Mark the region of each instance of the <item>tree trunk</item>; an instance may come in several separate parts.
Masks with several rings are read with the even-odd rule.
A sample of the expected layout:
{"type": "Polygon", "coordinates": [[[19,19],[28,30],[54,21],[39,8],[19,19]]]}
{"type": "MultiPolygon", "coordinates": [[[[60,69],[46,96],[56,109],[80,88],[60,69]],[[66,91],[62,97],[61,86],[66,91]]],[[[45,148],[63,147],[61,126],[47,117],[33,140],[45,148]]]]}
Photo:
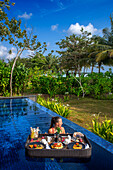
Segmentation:
{"type": "Polygon", "coordinates": [[[76,77],[77,71],[77,69],[76,68],[74,74],[76,77]]]}
{"type": "Polygon", "coordinates": [[[79,84],[82,90],[83,94],[82,98],[83,97],[84,99],[85,93],[83,87],[81,83],[81,77],[79,77],[80,81],[75,77],[74,77],[79,84]]]}
{"type": "Polygon", "coordinates": [[[21,50],[23,49],[19,50],[14,60],[14,61],[11,72],[10,81],[10,97],[12,97],[12,81],[13,73],[16,62],[18,58],[21,54],[23,50],[21,50]]]}
{"type": "Polygon", "coordinates": [[[69,71],[66,71],[66,77],[69,76],[69,71]]]}
{"type": "Polygon", "coordinates": [[[86,67],[84,65],[84,73],[85,75],[85,71],[86,67]]]}
{"type": "Polygon", "coordinates": [[[93,70],[94,66],[92,64],[92,68],[91,73],[93,73],[93,70]]]}
{"type": "Polygon", "coordinates": [[[81,70],[79,66],[78,68],[78,72],[79,78],[81,75],[81,70]]]}
{"type": "Polygon", "coordinates": [[[98,71],[100,74],[101,63],[98,64],[99,68],[99,71],[98,71]]]}

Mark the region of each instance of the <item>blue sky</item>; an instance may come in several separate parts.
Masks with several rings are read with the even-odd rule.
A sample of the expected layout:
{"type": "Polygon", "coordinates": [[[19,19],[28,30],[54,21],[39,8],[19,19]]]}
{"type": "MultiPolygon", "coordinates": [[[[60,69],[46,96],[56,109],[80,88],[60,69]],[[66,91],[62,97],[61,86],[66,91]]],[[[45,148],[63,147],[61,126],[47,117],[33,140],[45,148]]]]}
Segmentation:
{"type": "MultiPolygon", "coordinates": [[[[17,19],[21,19],[22,21],[22,27],[24,30],[24,25],[26,24],[28,28],[32,28],[33,26],[34,34],[38,34],[38,38],[40,42],[46,42],[48,46],[47,45],[48,50],[46,54],[50,52],[52,50],[57,50],[59,46],[55,45],[55,43],[60,40],[73,33],[79,34],[80,32],[81,26],[86,30],[94,34],[102,35],[102,29],[106,27],[110,28],[110,21],[109,17],[110,15],[113,11],[113,0],[35,0],[31,1],[25,0],[15,0],[10,2],[15,2],[15,6],[13,8],[13,5],[8,13],[9,18],[10,17],[14,17],[17,19]]],[[[11,58],[15,57],[16,52],[15,48],[9,46],[8,43],[3,42],[1,43],[0,41],[0,56],[1,58],[5,58],[9,57],[11,58]],[[11,47],[13,51],[13,53],[10,57],[7,53],[7,52],[11,47]]],[[[27,56],[29,54],[29,50],[28,53],[26,50],[26,54],[23,55],[27,56]]]]}

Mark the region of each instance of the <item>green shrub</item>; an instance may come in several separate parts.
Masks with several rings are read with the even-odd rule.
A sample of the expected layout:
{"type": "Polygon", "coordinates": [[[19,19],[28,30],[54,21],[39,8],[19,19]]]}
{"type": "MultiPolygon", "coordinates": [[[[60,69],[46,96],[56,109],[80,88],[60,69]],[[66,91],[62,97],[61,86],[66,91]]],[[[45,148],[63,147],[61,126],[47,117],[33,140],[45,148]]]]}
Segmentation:
{"type": "Polygon", "coordinates": [[[97,99],[101,99],[102,96],[104,96],[102,95],[107,96],[106,94],[110,94],[108,93],[112,92],[112,82],[113,84],[112,78],[112,74],[108,75],[110,74],[108,74],[109,72],[105,73],[106,74],[102,73],[96,73],[88,74],[86,78],[85,76],[83,80],[82,78],[82,82],[84,90],[86,93],[86,95],[89,95],[97,99]]]}
{"type": "Polygon", "coordinates": [[[100,124],[98,118],[99,117],[95,118],[92,120],[93,127],[91,127],[88,125],[90,130],[97,135],[112,143],[113,143],[113,123],[112,125],[111,120],[107,120],[106,116],[105,119],[105,121],[102,121],[100,124]]]}
{"type": "Polygon", "coordinates": [[[57,100],[52,99],[54,100],[51,99],[50,101],[49,97],[47,100],[42,97],[39,95],[37,98],[37,103],[38,103],[43,106],[51,110],[64,117],[68,117],[69,113],[70,113],[69,108],[68,106],[64,106],[60,101],[58,104],[58,100],[57,100]]]}

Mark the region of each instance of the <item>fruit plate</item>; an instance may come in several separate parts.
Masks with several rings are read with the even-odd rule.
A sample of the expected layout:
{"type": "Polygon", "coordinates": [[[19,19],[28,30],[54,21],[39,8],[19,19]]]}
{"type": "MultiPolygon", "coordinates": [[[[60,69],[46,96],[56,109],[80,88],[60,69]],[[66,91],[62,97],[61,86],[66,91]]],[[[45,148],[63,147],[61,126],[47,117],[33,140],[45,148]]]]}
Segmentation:
{"type": "Polygon", "coordinates": [[[71,142],[73,143],[69,143],[67,146],[68,149],[81,149],[85,149],[85,145],[83,143],[79,142],[71,142]],[[74,147],[75,145],[75,148],[74,147]]]}
{"type": "Polygon", "coordinates": [[[30,149],[45,149],[47,147],[41,142],[31,142],[27,147],[30,149]]]}
{"type": "Polygon", "coordinates": [[[50,144],[50,148],[53,149],[63,149],[65,146],[66,145],[61,142],[54,142],[50,144]]]}

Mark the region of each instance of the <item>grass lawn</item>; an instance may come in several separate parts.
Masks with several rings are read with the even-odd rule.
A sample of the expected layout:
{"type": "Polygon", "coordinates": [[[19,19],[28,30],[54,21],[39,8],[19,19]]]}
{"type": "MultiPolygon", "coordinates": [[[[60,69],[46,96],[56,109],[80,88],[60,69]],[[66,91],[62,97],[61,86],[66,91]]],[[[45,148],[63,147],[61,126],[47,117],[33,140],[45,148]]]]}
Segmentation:
{"type": "Polygon", "coordinates": [[[68,100],[70,101],[65,102],[65,104],[69,104],[70,106],[71,113],[70,114],[68,118],[70,120],[87,129],[88,129],[88,128],[87,124],[91,126],[92,126],[92,119],[95,118],[99,113],[99,121],[105,120],[105,116],[112,121],[113,124],[113,100],[98,100],[90,98],[79,98],[79,101],[77,98],[73,97],[72,97],[68,100]]]}

